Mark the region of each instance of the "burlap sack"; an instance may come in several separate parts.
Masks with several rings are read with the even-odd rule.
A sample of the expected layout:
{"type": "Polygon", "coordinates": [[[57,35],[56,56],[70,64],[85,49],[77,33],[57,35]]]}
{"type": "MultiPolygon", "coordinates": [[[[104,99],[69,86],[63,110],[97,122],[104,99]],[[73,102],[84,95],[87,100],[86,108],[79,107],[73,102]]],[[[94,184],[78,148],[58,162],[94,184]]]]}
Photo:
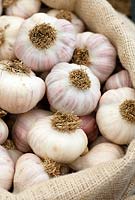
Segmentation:
{"type": "MultiPolygon", "coordinates": [[[[0,188],[0,200],[126,200],[131,200],[135,199],[133,195],[135,192],[135,139],[130,145],[128,149],[127,154],[121,159],[111,162],[106,163],[93,168],[87,169],[77,173],[75,173],[61,177],[52,179],[46,182],[32,187],[28,189],[17,195],[13,195],[6,191],[0,188]]],[[[90,29],[95,32],[101,33],[107,36],[115,46],[118,52],[118,54],[123,65],[130,73],[134,85],[135,87],[135,29],[134,25],[125,18],[116,12],[107,1],[103,0],[60,0],[43,0],[50,6],[56,8],[64,8],[68,9],[73,10],[81,17],[90,29]]]]}

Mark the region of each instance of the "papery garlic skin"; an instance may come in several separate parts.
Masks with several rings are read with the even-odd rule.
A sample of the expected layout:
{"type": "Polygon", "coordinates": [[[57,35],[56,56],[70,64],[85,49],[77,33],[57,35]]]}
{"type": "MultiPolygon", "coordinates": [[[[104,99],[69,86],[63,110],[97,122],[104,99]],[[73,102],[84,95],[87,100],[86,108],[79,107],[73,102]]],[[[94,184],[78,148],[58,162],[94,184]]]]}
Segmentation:
{"type": "MultiPolygon", "coordinates": [[[[4,110],[10,113],[17,114],[26,112],[30,110],[35,107],[38,102],[43,98],[45,91],[45,85],[43,80],[38,77],[36,77],[34,73],[30,70],[28,74],[27,73],[19,72],[15,69],[13,68],[16,66],[13,61],[9,61],[5,60],[6,61],[0,61],[0,83],[1,81],[0,88],[0,107],[4,110]],[[9,71],[9,65],[11,68],[11,70],[16,70],[14,71],[9,71]]],[[[18,62],[20,61],[15,61],[18,62]]]]}
{"type": "Polygon", "coordinates": [[[61,63],[60,63],[55,66],[54,67],[47,77],[45,81],[47,90],[47,97],[50,104],[53,108],[62,112],[72,112],[77,115],[79,116],[83,116],[89,114],[94,111],[96,107],[101,95],[100,88],[100,83],[96,76],[85,66],[81,65],[81,66],[75,64],[61,63]],[[84,86],[86,86],[86,90],[85,88],[78,88],[75,84],[79,81],[81,85],[80,77],[81,75],[77,77],[78,76],[73,76],[72,81],[71,80],[71,76],[74,72],[76,73],[77,71],[82,72],[82,79],[84,82],[84,86]],[[83,80],[83,76],[86,76],[87,81],[90,85],[85,85],[85,80],[83,80]],[[71,82],[74,81],[74,83],[71,82]]]}
{"type": "Polygon", "coordinates": [[[93,142],[95,139],[96,141],[96,139],[98,135],[98,128],[96,123],[96,119],[94,115],[92,114],[93,115],[88,115],[80,117],[81,121],[81,126],[80,126],[81,128],[86,134],[88,138],[89,142],[93,142]]]}
{"type": "Polygon", "coordinates": [[[0,144],[3,144],[6,140],[8,136],[9,132],[7,124],[1,119],[0,120],[0,144]]]}
{"type": "Polygon", "coordinates": [[[124,154],[123,149],[119,146],[114,144],[108,143],[102,143],[95,146],[85,155],[81,157],[80,157],[72,163],[70,165],[71,168],[77,171],[81,170],[98,165],[99,164],[118,159],[124,156],[124,154]]]}
{"type": "Polygon", "coordinates": [[[11,60],[15,58],[14,47],[15,41],[20,27],[24,20],[23,18],[12,16],[0,16],[0,60],[8,59],[11,60]]]}
{"type": "Polygon", "coordinates": [[[64,163],[68,163],[72,162],[83,153],[87,146],[88,142],[87,137],[83,130],[81,129],[77,129],[70,132],[66,131],[61,132],[56,129],[52,127],[52,123],[51,121],[53,117],[54,116],[51,116],[37,121],[34,126],[28,134],[28,142],[32,149],[35,154],[42,158],[48,157],[57,162],[64,163]]]}
{"type": "Polygon", "coordinates": [[[77,34],[76,45],[74,53],[72,58],[72,62],[77,64],[84,65],[88,66],[95,75],[97,76],[101,83],[103,82],[110,76],[113,71],[115,67],[116,59],[116,51],[115,49],[110,42],[104,35],[92,33],[90,32],[83,32],[85,33],[81,33],[77,34]]]}
{"type": "Polygon", "coordinates": [[[129,102],[130,104],[132,103],[132,105],[126,106],[125,110],[122,111],[128,112],[128,110],[133,109],[128,115],[126,114],[129,119],[132,117],[132,121],[135,117],[135,104],[133,103],[132,102],[135,102],[135,90],[131,88],[125,88],[127,87],[123,88],[122,88],[110,90],[104,93],[100,100],[99,106],[96,117],[97,123],[100,131],[103,136],[112,142],[116,143],[117,144],[128,144],[132,141],[131,140],[135,138],[135,122],[133,121],[131,122],[123,117],[120,109],[124,102],[129,102]]]}
{"type": "Polygon", "coordinates": [[[132,83],[130,77],[130,76],[127,70],[121,70],[121,71],[115,74],[110,77],[109,78],[106,82],[105,87],[106,90],[115,89],[125,87],[132,87],[132,83]]]}
{"type": "Polygon", "coordinates": [[[26,113],[18,115],[16,119],[16,121],[13,127],[12,132],[12,138],[18,150],[22,151],[23,152],[31,152],[31,149],[29,145],[28,146],[27,135],[30,130],[34,125],[35,122],[40,119],[51,115],[51,112],[39,109],[34,109],[26,113]]]}
{"type": "Polygon", "coordinates": [[[5,189],[8,190],[11,188],[13,179],[14,171],[14,164],[7,151],[4,147],[0,146],[0,187],[5,189]]]}
{"type": "Polygon", "coordinates": [[[6,15],[14,16],[18,16],[23,18],[27,18],[34,14],[35,13],[37,13],[40,9],[41,4],[40,0],[15,0],[12,4],[7,7],[6,7],[5,11],[6,15]]]}
{"type": "Polygon", "coordinates": [[[24,22],[21,27],[18,34],[15,45],[15,53],[17,57],[21,60],[29,67],[33,70],[36,71],[47,71],[51,69],[54,65],[60,62],[67,62],[71,60],[75,46],[76,35],[75,32],[73,25],[69,22],[65,20],[55,18],[43,13],[39,13],[35,14],[24,22]]]}
{"type": "Polygon", "coordinates": [[[13,193],[18,193],[38,183],[41,183],[50,179],[49,175],[46,173],[42,164],[42,161],[35,155],[31,153],[27,153],[27,154],[22,155],[18,160],[16,164],[14,179],[13,183],[14,185],[14,189],[13,193]]]}
{"type": "Polygon", "coordinates": [[[71,22],[73,25],[75,29],[76,33],[80,33],[84,31],[85,27],[84,23],[73,13],[69,11],[65,10],[61,10],[53,9],[48,12],[47,13],[48,15],[61,19],[65,19],[71,22]]]}

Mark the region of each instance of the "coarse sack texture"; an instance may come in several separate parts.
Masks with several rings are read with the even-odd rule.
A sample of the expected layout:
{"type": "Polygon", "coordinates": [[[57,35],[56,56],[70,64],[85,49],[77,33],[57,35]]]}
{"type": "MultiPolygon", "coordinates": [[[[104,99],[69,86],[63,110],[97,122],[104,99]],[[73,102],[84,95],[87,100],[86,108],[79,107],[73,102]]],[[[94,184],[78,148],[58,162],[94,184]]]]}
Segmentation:
{"type": "Polygon", "coordinates": [[[131,1],[132,0],[108,0],[109,4],[110,2],[114,8],[120,12],[121,12],[127,15],[130,15],[131,1]]]}
{"type": "MultiPolygon", "coordinates": [[[[134,200],[135,196],[131,196],[135,193],[135,140],[133,140],[129,146],[128,150],[126,154],[123,158],[114,161],[99,165],[95,167],[88,169],[75,173],[57,178],[52,179],[44,183],[34,186],[29,189],[24,191],[19,194],[15,195],[11,194],[3,189],[0,189],[0,199],[3,200],[126,200],[134,200]]],[[[44,0],[50,7],[57,8],[65,8],[70,10],[74,10],[83,20],[87,25],[91,31],[101,33],[107,36],[115,46],[117,49],[119,57],[123,65],[130,73],[134,85],[135,87],[135,33],[134,35],[135,28],[133,24],[124,16],[117,13],[107,1],[103,0],[66,0],[44,0]]]]}

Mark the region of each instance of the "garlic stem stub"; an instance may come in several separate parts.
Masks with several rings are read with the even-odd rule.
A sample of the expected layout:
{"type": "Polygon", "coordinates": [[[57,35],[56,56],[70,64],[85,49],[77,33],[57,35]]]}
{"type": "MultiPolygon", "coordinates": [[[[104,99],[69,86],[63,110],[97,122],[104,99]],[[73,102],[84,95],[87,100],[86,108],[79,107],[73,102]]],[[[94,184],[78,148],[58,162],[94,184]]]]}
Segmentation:
{"type": "Polygon", "coordinates": [[[6,111],[15,114],[24,113],[30,110],[34,107],[35,107],[38,102],[43,98],[45,91],[45,85],[43,80],[35,76],[35,74],[19,60],[15,60],[11,61],[7,60],[4,60],[0,61],[0,80],[1,84],[0,85],[0,99],[1,99],[0,103],[0,107],[6,111]]]}
{"type": "Polygon", "coordinates": [[[52,114],[51,112],[40,109],[33,109],[28,112],[21,114],[16,117],[16,120],[14,125],[12,129],[12,138],[15,144],[16,148],[22,152],[30,152],[32,151],[29,145],[28,144],[27,137],[28,133],[33,126],[36,121],[40,119],[47,117],[45,116],[50,116],[52,114]]]}
{"type": "Polygon", "coordinates": [[[98,79],[86,66],[73,64],[63,63],[59,63],[53,68],[46,78],[45,83],[46,83],[47,93],[47,97],[50,104],[53,108],[62,112],[72,112],[77,115],[79,116],[83,116],[92,113],[95,109],[97,105],[101,95],[100,88],[100,83],[98,79]]]}
{"type": "Polygon", "coordinates": [[[127,70],[121,70],[121,71],[109,77],[110,78],[106,81],[105,88],[106,90],[115,89],[125,87],[131,87],[131,88],[133,87],[132,84],[130,77],[130,76],[127,70]]]}
{"type": "Polygon", "coordinates": [[[58,112],[54,114],[54,115],[46,117],[46,118],[38,120],[28,134],[27,139],[28,139],[28,143],[32,149],[35,154],[42,158],[46,158],[47,157],[59,163],[69,163],[73,161],[83,153],[87,146],[88,142],[87,137],[83,130],[79,128],[80,124],[80,120],[77,116],[70,113],[64,113],[58,112]]]}
{"type": "Polygon", "coordinates": [[[129,144],[135,137],[135,90],[131,88],[125,87],[126,88],[121,88],[117,89],[109,90],[101,97],[97,114],[96,118],[99,129],[102,135],[109,140],[117,144],[129,144]]]}
{"type": "Polygon", "coordinates": [[[51,10],[50,10],[46,13],[49,15],[55,17],[59,19],[64,19],[70,22],[71,22],[75,29],[76,33],[80,33],[84,31],[85,27],[84,23],[73,13],[71,11],[65,10],[61,10],[53,9],[51,10]]]}
{"type": "Polygon", "coordinates": [[[17,35],[20,27],[24,20],[23,18],[12,16],[7,16],[3,15],[5,16],[0,16],[0,60],[8,59],[10,60],[15,59],[14,46],[17,35]]]}
{"type": "Polygon", "coordinates": [[[110,42],[104,35],[92,33],[93,32],[85,32],[77,34],[76,44],[74,52],[72,58],[71,62],[80,65],[85,65],[90,68],[93,73],[97,76],[101,83],[102,83],[110,76],[113,71],[115,67],[116,59],[116,51],[115,49],[110,42]]]}
{"type": "Polygon", "coordinates": [[[36,14],[35,14],[24,22],[21,27],[19,31],[15,45],[15,53],[17,57],[18,58],[24,62],[30,68],[35,71],[47,71],[51,69],[54,65],[60,62],[67,62],[71,60],[75,45],[76,36],[74,28],[72,24],[66,20],[54,18],[43,13],[38,13],[36,14]]]}
{"type": "Polygon", "coordinates": [[[18,16],[23,18],[27,18],[34,14],[35,13],[37,13],[40,9],[41,4],[40,0],[28,0],[30,1],[26,0],[4,0],[2,1],[3,7],[4,9],[5,7],[5,11],[6,15],[14,16],[18,16]]]}
{"type": "Polygon", "coordinates": [[[91,167],[93,167],[102,163],[109,162],[107,161],[112,161],[120,158],[124,156],[124,152],[122,148],[122,147],[119,146],[115,144],[109,143],[102,143],[93,147],[88,153],[83,156],[82,156],[77,159],[72,163],[70,165],[71,168],[77,171],[85,169],[91,167]]]}

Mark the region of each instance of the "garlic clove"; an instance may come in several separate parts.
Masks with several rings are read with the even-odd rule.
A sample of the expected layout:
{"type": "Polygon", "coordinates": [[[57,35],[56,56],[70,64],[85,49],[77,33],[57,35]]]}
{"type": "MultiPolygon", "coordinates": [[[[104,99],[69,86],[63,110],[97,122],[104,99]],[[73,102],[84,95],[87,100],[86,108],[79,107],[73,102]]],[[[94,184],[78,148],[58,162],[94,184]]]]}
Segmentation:
{"type": "Polygon", "coordinates": [[[47,157],[57,162],[62,163],[69,163],[73,161],[83,153],[87,146],[88,142],[86,134],[84,133],[82,129],[79,129],[80,124],[80,120],[79,119],[76,115],[65,113],[58,112],[52,116],[46,117],[45,119],[41,119],[36,122],[33,127],[28,134],[28,142],[32,149],[35,154],[42,158],[46,158],[47,157]]]}
{"type": "Polygon", "coordinates": [[[103,136],[112,142],[116,143],[117,144],[128,144],[132,141],[131,140],[135,138],[135,90],[131,88],[128,88],[124,87],[126,88],[121,88],[112,90],[108,90],[101,98],[99,105],[99,106],[96,117],[97,123],[100,131],[103,136]]]}
{"type": "Polygon", "coordinates": [[[14,16],[18,16],[23,18],[27,18],[34,14],[35,13],[37,13],[40,9],[41,4],[40,0],[29,0],[29,3],[28,0],[3,0],[3,6],[5,9],[6,16],[7,15],[14,16]]]}
{"type": "Polygon", "coordinates": [[[127,70],[121,70],[121,71],[113,75],[106,81],[105,88],[106,90],[115,89],[123,87],[132,87],[132,83],[128,72],[127,70]]]}
{"type": "Polygon", "coordinates": [[[20,27],[24,20],[23,18],[11,16],[0,16],[0,60],[8,59],[10,60],[15,59],[15,55],[14,50],[13,50],[16,38],[20,27]]]}
{"type": "Polygon", "coordinates": [[[43,98],[45,91],[45,85],[43,80],[38,77],[34,76],[36,75],[20,61],[18,60],[9,61],[7,60],[3,60],[5,61],[0,61],[0,83],[1,81],[0,88],[0,99],[1,99],[0,103],[0,107],[10,113],[17,114],[26,112],[30,110],[34,107],[35,107],[38,102],[43,98]]]}
{"type": "Polygon", "coordinates": [[[60,62],[66,62],[70,61],[71,58],[74,50],[76,37],[75,31],[73,25],[69,22],[65,20],[61,19],[58,19],[47,15],[43,13],[39,13],[35,14],[24,22],[21,27],[18,34],[15,45],[15,53],[17,57],[21,60],[29,67],[33,70],[42,72],[43,71],[47,71],[51,69],[54,65],[60,62]],[[65,36],[66,33],[66,38],[65,36]]]}
{"type": "Polygon", "coordinates": [[[107,143],[100,143],[92,148],[86,155],[80,157],[72,163],[70,165],[71,168],[77,171],[85,169],[91,167],[93,167],[102,163],[115,160],[120,158],[124,156],[124,154],[123,149],[119,146],[115,144],[107,143]]]}
{"type": "Polygon", "coordinates": [[[15,165],[17,161],[22,154],[22,152],[18,151],[15,146],[12,140],[7,139],[3,145],[2,146],[7,149],[8,153],[10,157],[14,163],[15,165]]]}
{"type": "Polygon", "coordinates": [[[50,179],[49,175],[47,173],[44,169],[44,167],[40,158],[35,155],[31,153],[27,153],[23,155],[17,160],[16,167],[15,171],[13,184],[14,188],[13,193],[18,193],[30,187],[39,183],[41,183],[50,179]]]}
{"type": "Polygon", "coordinates": [[[63,63],[59,63],[53,68],[47,77],[45,83],[46,83],[47,91],[47,97],[50,104],[53,108],[62,112],[72,112],[77,115],[79,116],[83,116],[89,114],[95,110],[101,95],[100,88],[100,83],[96,76],[89,70],[86,66],[73,64],[63,63]]]}
{"type": "Polygon", "coordinates": [[[7,151],[4,147],[0,146],[0,187],[5,189],[8,190],[11,188],[13,179],[14,171],[14,164],[7,151]]]}
{"type": "Polygon", "coordinates": [[[115,49],[110,42],[104,35],[92,33],[90,32],[83,32],[85,33],[81,33],[77,34],[76,44],[75,48],[71,62],[80,65],[85,65],[90,68],[91,71],[97,76],[101,83],[102,83],[110,76],[113,71],[115,67],[116,59],[116,51],[115,49]]]}
{"type": "Polygon", "coordinates": [[[12,138],[18,150],[22,151],[23,152],[31,152],[31,149],[29,145],[28,144],[27,139],[27,135],[30,130],[34,125],[34,124],[37,120],[47,117],[45,116],[50,116],[52,114],[51,112],[40,109],[34,109],[26,113],[18,115],[16,119],[16,121],[13,127],[12,132],[12,138]]]}
{"type": "Polygon", "coordinates": [[[0,120],[0,144],[3,144],[6,140],[8,138],[9,132],[7,124],[1,119],[0,120]]]}
{"type": "Polygon", "coordinates": [[[70,22],[71,22],[75,29],[76,33],[80,33],[84,31],[85,27],[84,23],[73,13],[67,10],[61,10],[54,9],[50,10],[46,13],[49,15],[55,17],[59,19],[64,19],[70,22]]]}

